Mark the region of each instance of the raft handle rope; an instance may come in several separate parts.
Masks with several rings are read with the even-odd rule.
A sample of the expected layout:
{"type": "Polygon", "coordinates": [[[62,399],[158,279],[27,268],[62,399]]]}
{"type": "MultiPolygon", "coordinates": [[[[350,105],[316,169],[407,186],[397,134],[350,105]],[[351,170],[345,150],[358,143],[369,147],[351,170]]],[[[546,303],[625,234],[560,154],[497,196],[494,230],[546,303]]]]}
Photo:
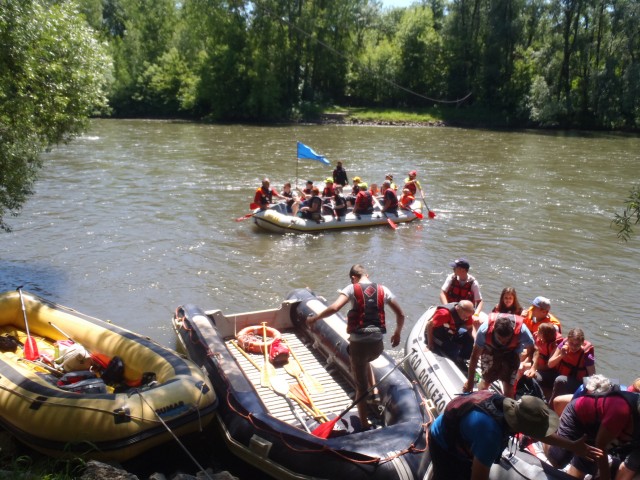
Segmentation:
{"type": "Polygon", "coordinates": [[[153,411],[157,418],[160,422],[189,457],[194,463],[198,468],[209,480],[213,480],[209,474],[195,458],[189,451],[186,447],[179,439],[158,413],[149,403],[144,397],[143,392],[137,389],[133,393],[137,393],[146,405],[153,411]]]}

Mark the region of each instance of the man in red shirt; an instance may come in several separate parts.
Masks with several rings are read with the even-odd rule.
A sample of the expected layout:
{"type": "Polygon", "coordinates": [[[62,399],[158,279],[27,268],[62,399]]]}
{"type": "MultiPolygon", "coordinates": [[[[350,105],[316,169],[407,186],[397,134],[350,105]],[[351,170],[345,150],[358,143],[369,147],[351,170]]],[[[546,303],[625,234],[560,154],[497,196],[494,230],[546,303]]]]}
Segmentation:
{"type": "Polygon", "coordinates": [[[468,300],[461,301],[436,307],[433,317],[428,321],[426,334],[427,346],[430,350],[438,351],[454,361],[468,360],[472,351],[474,340],[473,328],[477,328],[472,318],[475,310],[472,302],[468,300]]]}

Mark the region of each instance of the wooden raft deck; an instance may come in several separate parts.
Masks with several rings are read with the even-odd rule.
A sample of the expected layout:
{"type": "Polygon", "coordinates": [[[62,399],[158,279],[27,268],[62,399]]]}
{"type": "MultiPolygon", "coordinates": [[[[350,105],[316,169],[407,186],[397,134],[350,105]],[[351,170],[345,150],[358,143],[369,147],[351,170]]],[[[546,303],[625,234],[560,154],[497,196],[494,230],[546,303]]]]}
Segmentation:
{"type": "MultiPolygon", "coordinates": [[[[318,411],[330,418],[330,414],[338,414],[352,402],[355,394],[350,384],[332,368],[328,368],[323,357],[306,345],[292,332],[281,332],[282,337],[286,341],[300,363],[303,372],[302,379],[305,375],[313,377],[321,384],[324,389],[323,393],[310,393],[311,400],[318,411]]],[[[246,376],[252,383],[269,412],[275,417],[297,427],[302,428],[292,411],[286,399],[271,389],[261,385],[261,374],[260,369],[264,361],[264,354],[248,354],[259,368],[255,367],[232,343],[232,339],[228,339],[224,342],[243,370],[246,376]]],[[[310,426],[314,419],[309,410],[302,408],[290,394],[291,402],[299,416],[310,426]]],[[[290,386],[297,385],[297,381],[292,375],[288,374],[284,367],[275,367],[276,374],[285,379],[290,386]]],[[[290,361],[295,362],[294,358],[290,354],[290,361]]]]}

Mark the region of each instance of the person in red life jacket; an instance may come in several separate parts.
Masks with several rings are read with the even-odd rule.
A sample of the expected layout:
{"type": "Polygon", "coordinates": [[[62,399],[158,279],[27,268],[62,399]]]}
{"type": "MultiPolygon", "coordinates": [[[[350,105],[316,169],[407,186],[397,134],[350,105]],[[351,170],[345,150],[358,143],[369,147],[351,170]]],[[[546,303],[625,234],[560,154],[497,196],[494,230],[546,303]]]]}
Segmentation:
{"type": "Polygon", "coordinates": [[[518,300],[517,294],[515,288],[511,287],[507,287],[502,290],[499,302],[492,310],[493,313],[507,313],[516,315],[520,315],[523,310],[518,300]]]}
{"type": "Polygon", "coordinates": [[[468,273],[470,266],[469,262],[464,258],[458,258],[448,265],[453,269],[453,273],[448,276],[441,288],[440,297],[441,304],[445,304],[462,300],[469,300],[474,304],[477,314],[482,310],[483,302],[478,283],[476,279],[468,273]]]}
{"type": "Polygon", "coordinates": [[[415,197],[411,194],[410,190],[405,188],[403,191],[399,201],[401,208],[407,210],[411,210],[411,206],[414,202],[415,201],[415,197]]]}
{"type": "Polygon", "coordinates": [[[319,195],[320,193],[318,187],[312,187],[312,194],[311,198],[306,201],[306,205],[300,208],[300,216],[305,219],[308,219],[318,221],[322,220],[322,200],[319,195]]]}
{"type": "Polygon", "coordinates": [[[475,311],[473,304],[466,299],[459,302],[438,306],[430,320],[427,321],[426,334],[427,349],[442,353],[447,357],[457,362],[469,360],[473,347],[475,330],[477,330],[479,323],[474,324],[472,317],[475,311]]]}
{"type": "Polygon", "coordinates": [[[549,403],[551,406],[555,397],[566,394],[573,393],[581,384],[584,378],[592,375],[596,373],[595,364],[595,354],[593,345],[585,339],[583,330],[579,328],[574,328],[569,331],[567,337],[560,343],[548,362],[549,367],[558,369],[558,375],[554,382],[553,389],[549,403]]]}
{"type": "Polygon", "coordinates": [[[483,390],[488,388],[491,383],[498,380],[502,382],[504,395],[514,399],[515,393],[516,378],[520,365],[520,358],[523,353],[531,361],[534,350],[534,338],[524,323],[522,317],[516,315],[491,313],[488,321],[481,324],[477,331],[474,344],[469,363],[468,376],[463,388],[464,393],[473,391],[476,368],[479,360],[481,365],[482,377],[477,389],[483,390]]]}
{"type": "Polygon", "coordinates": [[[362,214],[372,214],[374,209],[374,204],[373,197],[367,188],[369,186],[365,183],[359,183],[359,190],[357,195],[356,195],[353,213],[357,215],[362,214]]]}
{"type": "Polygon", "coordinates": [[[548,298],[541,296],[537,296],[531,303],[530,307],[521,313],[525,320],[525,323],[531,332],[535,334],[537,331],[540,324],[547,322],[553,324],[560,333],[562,333],[561,326],[561,322],[554,316],[550,312],[551,306],[550,301],[548,298]]]}
{"type": "Polygon", "coordinates": [[[552,465],[557,468],[563,468],[570,463],[567,473],[575,478],[583,479],[587,473],[600,480],[609,480],[613,477],[608,460],[609,448],[615,443],[623,461],[615,476],[616,480],[631,480],[640,469],[640,395],[614,388],[605,393],[589,393],[594,390],[589,386],[592,377],[586,381],[584,394],[572,400],[562,412],[557,433],[561,437],[570,440],[585,438],[597,448],[602,450],[603,454],[595,463],[579,457],[559,446],[545,447],[545,454],[552,465]]]}
{"type": "Polygon", "coordinates": [[[559,422],[558,416],[546,406],[543,400],[533,396],[524,396],[518,401],[487,391],[480,391],[458,396],[449,402],[444,411],[429,427],[428,444],[433,466],[433,478],[437,480],[487,480],[493,463],[499,459],[511,436],[520,433],[551,445],[557,445],[581,455],[597,458],[602,452],[587,445],[583,439],[570,440],[559,436],[555,433],[559,422]]]}
{"type": "Polygon", "coordinates": [[[555,380],[558,375],[558,370],[549,366],[548,361],[555,352],[558,346],[563,341],[562,336],[556,329],[553,324],[547,322],[539,325],[538,330],[534,336],[535,342],[535,349],[531,363],[524,366],[526,369],[524,373],[526,377],[533,378],[538,382],[547,396],[550,394],[555,380]]]}
{"type": "Polygon", "coordinates": [[[408,188],[414,197],[419,189],[422,195],[423,195],[422,189],[420,184],[417,178],[417,170],[412,170],[408,173],[408,177],[405,179],[405,183],[403,189],[408,188]]]}
{"type": "Polygon", "coordinates": [[[332,178],[327,178],[325,181],[325,187],[322,192],[322,195],[323,199],[326,198],[330,198],[334,196],[335,192],[334,183],[332,178]]]}
{"type": "Polygon", "coordinates": [[[339,185],[343,187],[349,184],[346,171],[343,167],[342,162],[338,161],[335,168],[332,173],[333,179],[334,184],[339,185]]]}
{"type": "Polygon", "coordinates": [[[356,198],[360,190],[360,186],[359,186],[362,182],[361,177],[357,176],[353,178],[353,182],[351,192],[346,198],[348,206],[349,207],[354,207],[356,198]]]}
{"type": "MultiPolygon", "coordinates": [[[[385,306],[389,306],[395,315],[396,325],[394,332],[390,340],[393,348],[399,345],[405,317],[402,309],[396,298],[388,288],[380,284],[372,283],[366,270],[362,265],[356,264],[351,267],[349,274],[351,284],[341,290],[337,299],[320,313],[308,317],[307,322],[310,326],[322,318],[326,318],[336,313],[350,301],[352,307],[347,316],[347,332],[349,336],[349,352],[351,364],[351,369],[356,385],[356,398],[362,396],[374,383],[373,374],[369,363],[377,358],[383,351],[383,335],[387,329],[387,323],[385,319],[385,306]]],[[[357,404],[360,421],[364,429],[368,428],[367,409],[366,400],[357,404]]]]}
{"type": "Polygon", "coordinates": [[[270,180],[267,178],[263,178],[261,187],[257,189],[254,198],[254,203],[258,205],[261,210],[266,210],[273,201],[273,197],[275,197],[283,200],[287,198],[278,193],[276,189],[270,187],[270,180]]]}
{"type": "Polygon", "coordinates": [[[386,213],[391,213],[397,215],[398,204],[399,204],[398,198],[395,192],[391,187],[391,181],[385,180],[382,185],[382,192],[383,198],[382,207],[382,211],[386,213]]]}

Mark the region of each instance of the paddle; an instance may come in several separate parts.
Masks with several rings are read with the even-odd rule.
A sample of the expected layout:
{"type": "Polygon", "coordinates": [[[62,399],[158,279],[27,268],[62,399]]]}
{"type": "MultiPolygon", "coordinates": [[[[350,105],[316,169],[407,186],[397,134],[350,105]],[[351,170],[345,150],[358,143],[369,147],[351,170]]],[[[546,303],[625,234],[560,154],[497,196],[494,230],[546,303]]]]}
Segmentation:
{"type": "Polygon", "coordinates": [[[289,385],[287,381],[280,376],[276,376],[271,379],[271,385],[274,392],[283,397],[286,401],[293,414],[298,421],[308,433],[312,433],[307,425],[299,415],[289,396],[289,385]]]}
{"type": "Polygon", "coordinates": [[[328,422],[322,424],[315,428],[312,432],[313,435],[324,439],[328,438],[336,423],[355,406],[362,401],[392,373],[402,365],[416,350],[415,348],[403,358],[388,372],[376,383],[368,388],[366,392],[361,395],[357,398],[344,410],[335,418],[328,422]]]}
{"type": "Polygon", "coordinates": [[[428,217],[431,219],[435,218],[436,216],[435,212],[432,211],[427,204],[422,189],[420,189],[420,193],[424,204],[428,211],[428,217]]]}
{"type": "Polygon", "coordinates": [[[261,368],[261,385],[264,387],[271,388],[270,372],[268,366],[274,367],[270,363],[268,357],[268,353],[266,327],[266,322],[262,322],[263,330],[264,359],[264,362],[261,368]]]}
{"type": "Polygon", "coordinates": [[[324,393],[324,386],[314,377],[306,372],[300,362],[291,345],[284,339],[283,341],[288,347],[294,362],[291,362],[291,357],[284,367],[286,371],[300,382],[301,379],[304,382],[307,389],[310,393],[324,393]]]}
{"type": "MultiPolygon", "coordinates": [[[[239,222],[249,218],[253,217],[257,212],[253,212],[237,218],[234,221],[239,222]]],[[[259,204],[255,203],[250,203],[249,207],[251,210],[255,210],[260,207],[259,204]]]]}
{"type": "Polygon", "coordinates": [[[27,318],[25,306],[22,293],[22,285],[17,288],[17,290],[19,293],[24,320],[26,333],[27,337],[24,346],[23,355],[24,353],[24,358],[30,361],[34,361],[40,357],[35,339],[30,336],[29,328],[27,318]]]}
{"type": "Polygon", "coordinates": [[[386,212],[382,211],[382,208],[379,202],[376,197],[372,195],[373,200],[376,206],[381,210],[387,221],[390,227],[395,230],[397,229],[397,225],[387,216],[386,212]]]}
{"type": "Polygon", "coordinates": [[[424,215],[420,212],[409,207],[408,208],[409,210],[414,213],[415,216],[419,219],[423,219],[424,217],[424,215]]]}

